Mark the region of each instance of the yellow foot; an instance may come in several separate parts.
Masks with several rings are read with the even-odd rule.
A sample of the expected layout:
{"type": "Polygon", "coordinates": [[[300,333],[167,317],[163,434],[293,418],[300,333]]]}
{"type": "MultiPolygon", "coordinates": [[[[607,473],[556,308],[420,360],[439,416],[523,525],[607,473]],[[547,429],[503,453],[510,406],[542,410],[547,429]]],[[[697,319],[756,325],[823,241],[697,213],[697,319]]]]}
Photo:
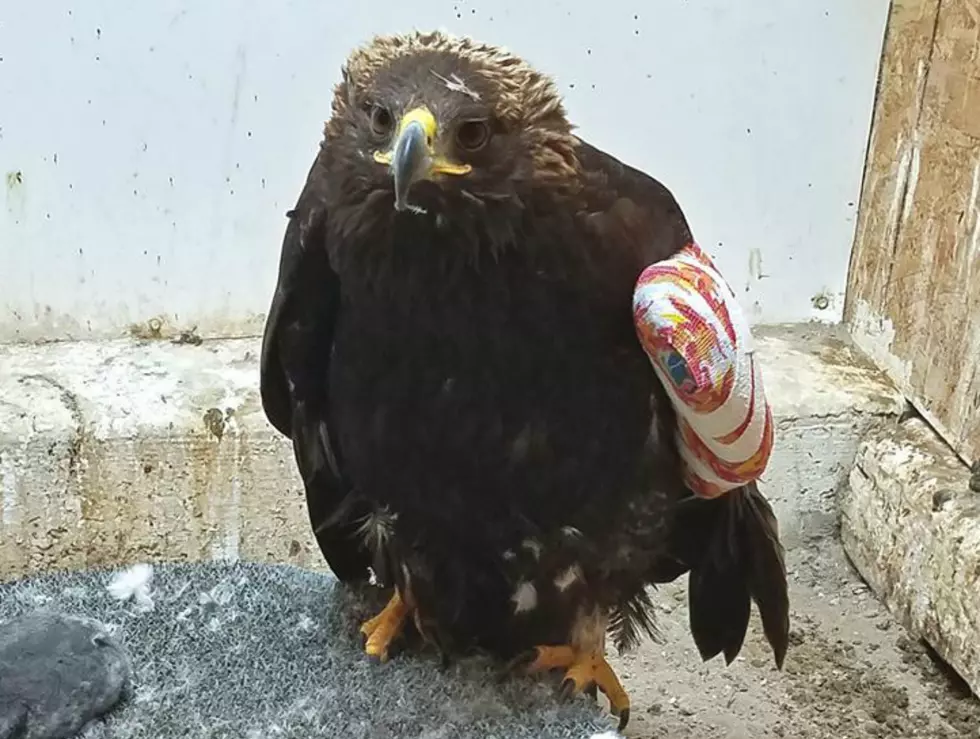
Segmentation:
{"type": "Polygon", "coordinates": [[[565,669],[565,676],[561,688],[562,697],[567,697],[592,690],[596,685],[609,699],[611,713],[620,719],[619,728],[621,732],[628,723],[630,715],[630,700],[621,683],[601,652],[597,651],[579,651],[569,646],[539,646],[515,660],[515,666],[526,665],[525,670],[532,673],[558,669],[565,669]]]}
{"type": "Polygon", "coordinates": [[[397,591],[392,596],[385,608],[376,616],[363,623],[360,629],[365,638],[364,651],[370,656],[378,657],[383,662],[387,661],[389,648],[397,636],[401,633],[410,609],[404,602],[397,591]]]}

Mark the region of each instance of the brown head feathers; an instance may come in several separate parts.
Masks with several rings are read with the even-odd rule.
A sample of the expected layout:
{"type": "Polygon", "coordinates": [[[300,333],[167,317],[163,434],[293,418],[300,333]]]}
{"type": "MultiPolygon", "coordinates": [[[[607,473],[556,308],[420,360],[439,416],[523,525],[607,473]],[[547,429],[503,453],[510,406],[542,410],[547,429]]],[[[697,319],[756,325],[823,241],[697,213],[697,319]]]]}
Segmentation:
{"type": "MultiPolygon", "coordinates": [[[[353,51],[344,64],[342,81],[335,88],[332,119],[326,125],[327,136],[339,133],[340,119],[368,93],[379,75],[397,66],[410,65],[416,57],[422,65],[433,55],[459,58],[460,66],[477,73],[482,87],[493,91],[488,100],[495,116],[509,127],[522,131],[525,141],[533,149],[533,158],[540,175],[567,177],[575,172],[577,165],[574,152],[578,142],[566,117],[562,99],[553,80],[510,51],[466,37],[453,36],[440,31],[377,36],[353,51]]],[[[430,71],[451,89],[477,100],[479,93],[467,86],[468,80],[453,75],[446,76],[430,71]]]]}

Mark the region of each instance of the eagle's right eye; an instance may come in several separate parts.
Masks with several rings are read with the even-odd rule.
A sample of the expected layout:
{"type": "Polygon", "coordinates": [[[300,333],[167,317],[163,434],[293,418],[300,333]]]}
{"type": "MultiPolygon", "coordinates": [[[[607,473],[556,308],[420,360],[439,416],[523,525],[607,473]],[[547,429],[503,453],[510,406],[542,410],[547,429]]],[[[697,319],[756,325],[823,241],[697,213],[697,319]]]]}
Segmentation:
{"type": "Polygon", "coordinates": [[[385,136],[391,133],[394,123],[394,119],[390,111],[384,106],[375,104],[371,106],[369,113],[371,127],[374,134],[378,136],[385,136]]]}

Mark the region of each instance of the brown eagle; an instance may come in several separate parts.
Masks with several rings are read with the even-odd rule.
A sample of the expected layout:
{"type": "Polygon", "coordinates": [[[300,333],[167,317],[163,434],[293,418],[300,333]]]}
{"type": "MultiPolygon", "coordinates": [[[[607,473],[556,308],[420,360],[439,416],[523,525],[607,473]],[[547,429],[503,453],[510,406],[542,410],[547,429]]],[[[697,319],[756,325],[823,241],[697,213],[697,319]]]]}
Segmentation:
{"type": "Polygon", "coordinates": [[[685,218],[668,188],[576,137],[552,79],[504,49],[439,32],[378,37],[352,53],[342,70],[320,148],[286,228],[277,283],[262,343],[261,393],[266,416],[293,444],[316,537],[331,570],[345,583],[375,577],[394,589],[386,609],[363,625],[367,653],[382,658],[406,626],[449,655],[477,649],[530,671],[564,669],[566,695],[600,688],[625,726],[630,700],[604,658],[606,633],[623,650],[654,630],[648,588],[689,573],[690,627],[702,657],[733,660],[742,647],[755,600],[778,666],[784,661],[789,627],[786,573],[773,510],[753,483],[712,500],[695,497],[685,486],[676,441],[676,415],[635,333],[632,304],[634,285],[643,268],[678,251],[693,239],[685,218]]]}

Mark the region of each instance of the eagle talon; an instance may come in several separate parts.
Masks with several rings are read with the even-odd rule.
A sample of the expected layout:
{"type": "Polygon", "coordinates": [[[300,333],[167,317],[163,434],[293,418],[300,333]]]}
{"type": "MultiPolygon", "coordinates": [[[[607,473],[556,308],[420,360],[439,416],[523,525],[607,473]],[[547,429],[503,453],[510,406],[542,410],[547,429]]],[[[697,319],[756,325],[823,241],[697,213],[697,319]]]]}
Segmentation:
{"type": "Polygon", "coordinates": [[[519,656],[523,660],[516,665],[524,664],[529,672],[540,672],[555,669],[565,669],[565,675],[559,691],[560,699],[565,700],[583,692],[597,697],[599,689],[609,700],[611,714],[619,717],[619,730],[622,731],[628,723],[630,715],[630,700],[615,673],[609,665],[601,651],[581,651],[569,646],[544,646],[535,648],[534,659],[528,662],[525,654],[519,656]]]}
{"type": "MultiPolygon", "coordinates": [[[[619,719],[618,731],[622,732],[626,727],[629,721],[630,717],[630,709],[631,708],[627,707],[620,710],[619,715],[619,719]]],[[[615,715],[616,711],[613,711],[614,716],[615,715]]]]}
{"type": "Polygon", "coordinates": [[[396,638],[401,635],[404,625],[409,613],[409,609],[397,591],[392,596],[385,608],[377,615],[362,624],[360,631],[364,638],[364,650],[368,656],[378,658],[381,662],[385,662],[389,659],[391,647],[396,638]]]}

